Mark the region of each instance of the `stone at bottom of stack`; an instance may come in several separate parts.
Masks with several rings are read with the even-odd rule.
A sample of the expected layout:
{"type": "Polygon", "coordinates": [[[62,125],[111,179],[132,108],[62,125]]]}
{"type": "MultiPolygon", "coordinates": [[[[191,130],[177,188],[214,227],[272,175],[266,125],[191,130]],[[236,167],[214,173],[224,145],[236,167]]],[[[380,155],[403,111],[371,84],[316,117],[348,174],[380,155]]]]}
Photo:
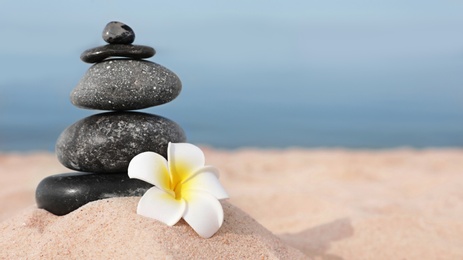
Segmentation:
{"type": "Polygon", "coordinates": [[[77,173],[69,173],[59,174],[47,177],[40,182],[36,190],[36,202],[38,207],[46,210],[56,215],[64,215],[92,201],[115,197],[142,196],[152,185],[146,182],[135,179],[130,179],[126,173],[113,174],[77,173]]]}

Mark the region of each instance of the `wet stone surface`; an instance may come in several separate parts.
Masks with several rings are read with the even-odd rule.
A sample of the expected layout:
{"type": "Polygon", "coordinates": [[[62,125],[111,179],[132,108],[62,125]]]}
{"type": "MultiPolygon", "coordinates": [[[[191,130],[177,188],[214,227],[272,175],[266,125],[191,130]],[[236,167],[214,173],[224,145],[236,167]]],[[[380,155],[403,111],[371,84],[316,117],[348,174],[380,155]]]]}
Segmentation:
{"type": "Polygon", "coordinates": [[[133,43],[135,38],[135,34],[131,27],[123,23],[116,21],[112,21],[107,24],[104,29],[102,34],[103,40],[111,44],[129,44],[133,43]]]}
{"type": "Polygon", "coordinates": [[[90,202],[102,199],[115,197],[142,196],[152,185],[143,181],[135,179],[130,179],[126,173],[110,174],[79,173],[74,172],[54,175],[47,177],[40,182],[36,190],[36,202],[38,207],[46,210],[56,215],[64,215],[69,213],[90,202]]]}
{"type": "Polygon", "coordinates": [[[137,45],[113,44],[109,44],[107,45],[101,46],[86,50],[82,53],[80,57],[82,61],[89,63],[93,63],[100,62],[108,58],[115,57],[122,57],[136,59],[144,59],[149,58],[155,55],[155,49],[149,46],[137,45]]]}
{"type": "Polygon", "coordinates": [[[136,155],[142,152],[151,151],[158,153],[167,158],[167,147],[169,142],[185,142],[186,138],[184,132],[181,127],[174,122],[166,118],[151,114],[131,112],[110,112],[108,113],[97,114],[83,119],[66,128],[58,138],[55,151],[59,161],[66,167],[74,170],[87,172],[102,173],[115,173],[127,171],[128,165],[131,159],[136,155]]]}
{"type": "Polygon", "coordinates": [[[141,109],[159,105],[169,102],[176,98],[181,91],[182,87],[181,81],[173,72],[162,66],[153,62],[136,60],[114,59],[94,64],[86,73],[78,84],[71,93],[71,102],[76,106],[89,109],[110,110],[128,110],[141,109]]]}

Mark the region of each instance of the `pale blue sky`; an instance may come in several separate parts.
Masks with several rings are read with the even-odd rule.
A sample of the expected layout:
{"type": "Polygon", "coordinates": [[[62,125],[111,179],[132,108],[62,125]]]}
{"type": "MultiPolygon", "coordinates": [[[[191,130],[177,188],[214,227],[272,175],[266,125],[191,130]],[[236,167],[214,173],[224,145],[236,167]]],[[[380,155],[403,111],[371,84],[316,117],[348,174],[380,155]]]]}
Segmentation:
{"type": "Polygon", "coordinates": [[[133,27],[137,34],[136,43],[157,45],[159,54],[168,54],[160,50],[173,51],[176,56],[184,55],[200,62],[214,62],[219,56],[232,62],[241,62],[240,54],[271,61],[267,56],[276,56],[275,60],[287,58],[305,64],[310,60],[322,63],[349,62],[376,59],[392,59],[403,55],[411,57],[448,54],[461,54],[463,17],[463,2],[459,1],[236,1],[84,1],[71,2],[59,1],[5,1],[0,11],[0,20],[4,25],[2,29],[4,35],[0,55],[14,56],[42,56],[38,53],[54,56],[60,56],[79,53],[82,48],[103,44],[100,35],[102,27],[110,20],[121,20],[133,27]]]}
{"type": "MultiPolygon", "coordinates": [[[[68,94],[90,65],[80,61],[79,56],[85,49],[102,45],[101,32],[106,23],[113,20],[125,22],[136,31],[135,44],[150,45],[158,52],[151,60],[169,68],[178,74],[183,83],[184,88],[179,98],[170,104],[151,110],[172,117],[187,128],[194,140],[209,142],[200,136],[205,135],[201,127],[210,124],[202,121],[220,122],[215,131],[221,132],[231,127],[244,132],[246,123],[254,129],[270,131],[274,116],[285,119],[286,130],[304,129],[310,132],[301,122],[312,120],[322,133],[327,128],[335,128],[341,131],[354,131],[346,125],[376,121],[388,126],[373,125],[370,134],[380,128],[388,135],[387,128],[396,133],[407,130],[403,127],[415,121],[423,125],[410,127],[409,132],[443,126],[432,131],[441,138],[448,139],[447,144],[463,145],[463,118],[463,1],[243,1],[70,1],[3,1],[0,11],[0,21],[3,25],[0,54],[0,128],[16,129],[25,125],[18,123],[26,120],[30,129],[38,128],[40,122],[33,123],[34,111],[44,117],[58,114],[66,123],[75,121],[80,111],[69,104],[68,94]],[[194,117],[182,115],[184,109],[200,115],[194,117]],[[252,126],[253,121],[260,121],[261,128],[252,126]],[[47,103],[40,102],[37,97],[43,95],[47,103]],[[222,110],[210,107],[215,105],[223,106],[222,110]],[[237,113],[247,113],[237,120],[237,113]],[[432,121],[446,119],[445,123],[432,121]]],[[[271,133],[269,139],[277,139],[271,133]]],[[[90,114],[96,111],[81,112],[90,114]]]]}

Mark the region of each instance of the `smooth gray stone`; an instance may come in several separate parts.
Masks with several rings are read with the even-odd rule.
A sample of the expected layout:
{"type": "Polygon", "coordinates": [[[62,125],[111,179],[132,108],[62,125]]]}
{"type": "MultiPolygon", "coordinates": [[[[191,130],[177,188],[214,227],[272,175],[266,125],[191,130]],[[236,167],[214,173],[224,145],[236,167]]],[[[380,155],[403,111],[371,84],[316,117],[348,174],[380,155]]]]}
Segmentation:
{"type": "Polygon", "coordinates": [[[75,106],[83,108],[105,110],[130,110],[141,109],[159,105],[169,102],[176,98],[179,94],[182,88],[181,80],[173,72],[162,66],[153,62],[137,60],[116,59],[97,63],[90,67],[78,84],[71,93],[71,101],[75,106]]]}
{"type": "Polygon", "coordinates": [[[83,173],[73,172],[48,176],[40,182],[36,190],[36,202],[38,207],[46,210],[56,215],[64,215],[69,213],[90,202],[102,199],[117,197],[142,196],[152,185],[146,182],[136,179],[130,179],[127,173],[98,174],[92,173],[83,173]]]}
{"type": "Polygon", "coordinates": [[[87,63],[93,63],[100,62],[108,58],[113,57],[122,57],[136,59],[142,59],[149,58],[155,55],[156,51],[152,47],[140,45],[112,44],[101,46],[84,51],[80,56],[81,60],[87,63]]]}
{"type": "Polygon", "coordinates": [[[185,134],[181,127],[171,120],[155,115],[151,114],[132,112],[108,112],[87,117],[75,123],[64,130],[59,137],[56,144],[56,152],[58,159],[64,166],[77,171],[100,173],[111,173],[126,172],[130,161],[134,156],[142,152],[151,151],[158,153],[165,157],[167,156],[167,147],[169,142],[177,143],[186,141],[185,134]]]}
{"type": "Polygon", "coordinates": [[[117,21],[113,21],[108,23],[105,27],[103,31],[102,36],[104,40],[105,41],[111,44],[129,44],[133,43],[135,38],[135,34],[133,30],[127,25],[123,23],[117,21]]]}

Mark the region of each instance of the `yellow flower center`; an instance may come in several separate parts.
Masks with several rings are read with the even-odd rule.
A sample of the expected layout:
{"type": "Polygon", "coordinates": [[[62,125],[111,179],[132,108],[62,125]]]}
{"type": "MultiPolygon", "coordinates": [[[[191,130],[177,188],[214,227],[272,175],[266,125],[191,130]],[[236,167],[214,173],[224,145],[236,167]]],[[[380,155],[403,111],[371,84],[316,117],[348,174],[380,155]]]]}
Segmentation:
{"type": "Polygon", "coordinates": [[[172,176],[171,185],[173,193],[174,192],[176,201],[177,200],[184,199],[187,194],[182,194],[182,189],[183,189],[189,186],[188,182],[183,182],[191,175],[189,174],[190,170],[186,165],[179,162],[175,164],[171,165],[172,168],[170,169],[172,176]]]}
{"type": "Polygon", "coordinates": [[[180,200],[182,197],[182,184],[180,183],[179,182],[175,188],[174,187],[175,198],[176,200],[180,200]]]}

